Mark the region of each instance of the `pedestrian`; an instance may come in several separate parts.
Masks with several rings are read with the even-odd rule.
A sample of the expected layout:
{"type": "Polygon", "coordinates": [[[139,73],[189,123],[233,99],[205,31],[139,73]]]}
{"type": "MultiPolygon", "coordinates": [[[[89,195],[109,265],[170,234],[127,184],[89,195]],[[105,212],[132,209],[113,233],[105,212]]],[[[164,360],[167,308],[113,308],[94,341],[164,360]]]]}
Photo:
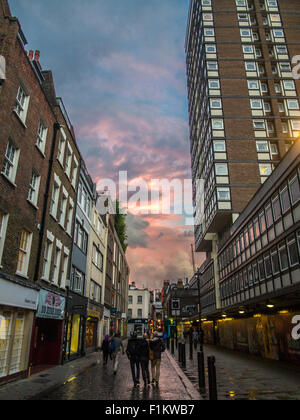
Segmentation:
{"type": "Polygon", "coordinates": [[[167,341],[168,335],[166,330],[164,330],[163,337],[164,343],[166,347],[167,345],[167,341]]]}
{"type": "Polygon", "coordinates": [[[115,375],[117,374],[117,370],[118,368],[121,350],[122,347],[122,354],[124,354],[125,353],[124,348],[122,341],[121,337],[120,339],[120,334],[118,331],[112,338],[110,342],[110,350],[112,351],[112,355],[114,362],[113,366],[114,374],[115,375]]]}
{"type": "Polygon", "coordinates": [[[137,334],[138,333],[134,332],[132,334],[131,332],[131,337],[128,341],[126,352],[128,358],[130,362],[131,369],[133,381],[134,383],[134,387],[138,386],[140,382],[139,380],[140,376],[140,364],[137,353],[137,340],[138,342],[137,334]]]}
{"type": "Polygon", "coordinates": [[[197,330],[194,330],[193,335],[193,339],[194,347],[195,351],[197,349],[198,341],[199,337],[198,332],[197,330]]]}
{"type": "Polygon", "coordinates": [[[110,337],[107,333],[102,343],[101,350],[103,353],[103,364],[106,365],[107,365],[109,355],[111,360],[112,360],[111,351],[109,347],[110,343],[110,337]]]}
{"type": "Polygon", "coordinates": [[[159,383],[160,373],[161,357],[161,353],[165,351],[165,346],[162,339],[159,337],[158,332],[155,331],[153,334],[154,339],[150,340],[150,349],[152,352],[152,354],[150,358],[151,362],[152,378],[152,383],[158,385],[159,383]]]}
{"type": "Polygon", "coordinates": [[[146,335],[145,333],[143,338],[138,340],[137,343],[136,351],[139,362],[141,366],[143,380],[144,382],[144,387],[149,386],[150,384],[149,362],[149,353],[150,349],[149,346],[149,342],[147,334],[146,335]]]}

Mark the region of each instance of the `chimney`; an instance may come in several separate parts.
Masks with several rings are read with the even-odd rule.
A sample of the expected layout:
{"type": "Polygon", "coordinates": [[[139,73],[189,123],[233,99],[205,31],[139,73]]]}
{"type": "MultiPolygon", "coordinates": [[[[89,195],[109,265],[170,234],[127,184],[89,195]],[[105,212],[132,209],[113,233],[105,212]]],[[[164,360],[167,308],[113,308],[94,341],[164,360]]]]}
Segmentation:
{"type": "Polygon", "coordinates": [[[183,282],[180,278],[177,283],[177,287],[180,289],[184,288],[183,287],[183,282]]]}
{"type": "Polygon", "coordinates": [[[28,57],[31,62],[33,59],[33,54],[34,54],[33,50],[30,50],[28,54],[28,57]]]}
{"type": "Polygon", "coordinates": [[[35,53],[34,60],[37,62],[39,62],[40,55],[40,51],[38,50],[36,50],[35,53]]]}

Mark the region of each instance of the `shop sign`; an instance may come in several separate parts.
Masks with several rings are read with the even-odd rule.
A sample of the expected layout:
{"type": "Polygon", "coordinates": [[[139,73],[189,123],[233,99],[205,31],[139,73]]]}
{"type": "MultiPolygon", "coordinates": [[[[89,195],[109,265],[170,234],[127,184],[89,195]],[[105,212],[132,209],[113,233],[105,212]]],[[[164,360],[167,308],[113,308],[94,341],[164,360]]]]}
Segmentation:
{"type": "Polygon", "coordinates": [[[63,320],[64,318],[65,302],[65,298],[61,296],[51,292],[41,289],[39,295],[39,300],[38,311],[36,315],[39,318],[43,318],[63,320]]]}
{"type": "Polygon", "coordinates": [[[88,313],[88,317],[95,318],[97,318],[99,321],[101,318],[101,313],[97,311],[89,310],[88,313]]]}
{"type": "Polygon", "coordinates": [[[0,278],[0,304],[9,306],[13,306],[19,308],[33,310],[35,311],[37,309],[39,292],[35,289],[24,287],[12,282],[0,278]]]}

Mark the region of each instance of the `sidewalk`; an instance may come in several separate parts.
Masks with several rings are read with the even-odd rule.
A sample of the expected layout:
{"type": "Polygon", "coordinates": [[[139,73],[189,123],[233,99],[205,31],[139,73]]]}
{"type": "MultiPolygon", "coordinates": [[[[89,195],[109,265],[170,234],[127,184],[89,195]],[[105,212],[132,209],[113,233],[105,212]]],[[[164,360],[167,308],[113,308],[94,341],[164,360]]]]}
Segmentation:
{"type": "Polygon", "coordinates": [[[166,352],[162,356],[161,373],[159,387],[153,385],[144,389],[143,383],[139,388],[133,388],[129,361],[125,355],[121,356],[120,364],[117,375],[113,376],[112,365],[110,361],[107,367],[102,367],[102,353],[93,353],[82,359],[78,359],[63,366],[58,366],[26,379],[0,386],[0,400],[125,400],[202,400],[201,396],[190,381],[178,366],[172,356],[166,352]]]}
{"type": "MultiPolygon", "coordinates": [[[[206,393],[202,395],[204,399],[209,399],[208,390],[207,356],[215,356],[216,360],[216,371],[218,390],[218,400],[300,400],[300,367],[284,362],[263,359],[259,357],[211,345],[204,345],[205,372],[206,386],[206,393]]],[[[187,342],[186,347],[186,368],[182,369],[194,386],[198,391],[198,376],[197,351],[193,349],[193,360],[190,360],[189,345],[187,342]]],[[[175,347],[175,355],[171,357],[178,362],[178,354],[175,347]]]]}

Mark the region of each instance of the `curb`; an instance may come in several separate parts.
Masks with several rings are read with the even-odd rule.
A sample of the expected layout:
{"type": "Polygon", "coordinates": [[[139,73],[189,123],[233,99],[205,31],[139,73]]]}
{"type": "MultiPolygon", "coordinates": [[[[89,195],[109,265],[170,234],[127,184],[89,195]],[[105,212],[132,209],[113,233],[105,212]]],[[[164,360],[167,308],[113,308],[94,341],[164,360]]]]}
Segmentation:
{"type": "Polygon", "coordinates": [[[176,361],[168,351],[165,352],[169,360],[184,386],[191,399],[191,400],[195,400],[204,401],[204,400],[200,393],[197,391],[192,383],[182,370],[178,365],[176,361]]]}

